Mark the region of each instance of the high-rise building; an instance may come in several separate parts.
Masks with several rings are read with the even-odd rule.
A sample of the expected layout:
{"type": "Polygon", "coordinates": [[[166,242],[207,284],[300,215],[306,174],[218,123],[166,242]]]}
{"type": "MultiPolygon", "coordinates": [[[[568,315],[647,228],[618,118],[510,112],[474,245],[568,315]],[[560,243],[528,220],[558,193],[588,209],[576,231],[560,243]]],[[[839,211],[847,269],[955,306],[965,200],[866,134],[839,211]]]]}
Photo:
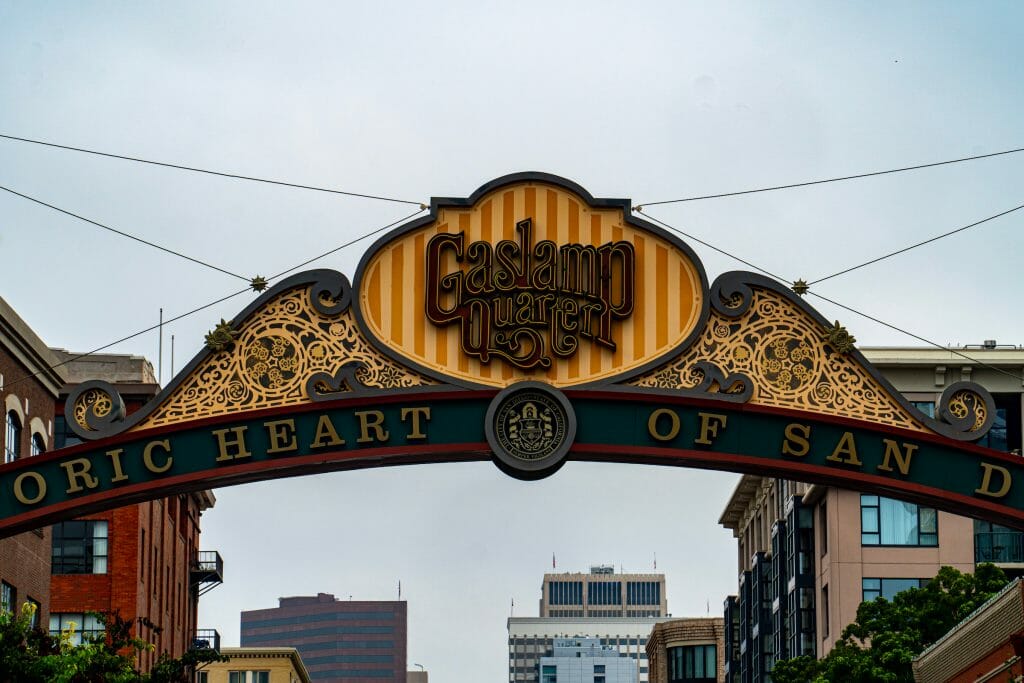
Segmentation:
{"type": "MultiPolygon", "coordinates": [[[[218,552],[199,550],[200,516],[216,502],[211,491],[201,491],[119,508],[56,524],[52,528],[49,626],[52,633],[61,631],[70,622],[77,623],[76,637],[102,628],[91,612],[116,612],[135,625],[136,635],[154,644],[155,650],[139,654],[140,671],[148,671],[162,652],[178,658],[192,647],[219,647],[219,638],[215,631],[197,628],[198,601],[201,594],[223,581],[223,564],[218,552]]],[[[99,378],[114,385],[123,398],[127,412],[133,412],[158,393],[159,386],[150,363],[143,357],[113,354],[93,354],[85,357],[55,349],[53,353],[64,365],[67,382],[62,388],[55,421],[55,446],[59,448],[80,442],[68,427],[63,411],[64,401],[78,383],[99,378]]]]}
{"type": "MultiPolygon", "coordinates": [[[[725,680],[746,683],[769,681],[775,661],[801,655],[824,657],[833,647],[863,601],[892,595],[930,580],[944,564],[972,572],[976,562],[993,561],[1013,576],[1024,569],[1024,534],[1008,528],[877,495],[830,487],[747,475],[741,478],[719,521],[738,538],[739,591],[725,600],[725,680]]],[[[889,348],[865,349],[861,351],[911,403],[931,416],[941,392],[954,381],[971,380],[990,390],[996,403],[995,423],[980,445],[1020,454],[1023,386],[1016,376],[1024,362],[1024,350],[988,344],[954,351],[978,358],[972,362],[949,350],[889,348]]]]}
{"type": "Polygon", "coordinates": [[[614,567],[607,565],[591,566],[589,573],[549,573],[544,575],[540,605],[540,617],[600,618],[623,617],[656,617],[665,616],[667,612],[664,574],[615,574],[614,567]]]}
{"type": "Polygon", "coordinates": [[[312,680],[337,681],[344,683],[405,683],[407,647],[407,603],[403,601],[339,601],[332,594],[320,593],[315,596],[282,597],[277,608],[246,611],[241,612],[241,647],[295,647],[300,653],[312,680]]]}
{"type": "Polygon", "coordinates": [[[639,674],[636,660],[625,657],[614,646],[602,645],[598,639],[590,638],[558,638],[553,641],[552,654],[540,658],[541,683],[635,683],[639,674]]]}
{"type": "Polygon", "coordinates": [[[655,573],[630,574],[616,573],[614,567],[606,565],[591,566],[589,572],[546,573],[543,577],[538,617],[513,617],[508,620],[509,681],[541,681],[540,658],[553,655],[555,638],[596,638],[602,646],[611,647],[635,661],[640,683],[646,683],[648,677],[645,646],[653,625],[668,618],[664,575],[655,573]]]}
{"type": "MultiPolygon", "coordinates": [[[[53,449],[55,404],[64,381],[63,372],[55,367],[57,360],[43,342],[4,300],[0,297],[0,405],[3,409],[4,430],[0,435],[0,450],[3,463],[34,456],[53,449]]],[[[51,538],[49,526],[37,529],[0,540],[0,609],[17,612],[27,602],[38,607],[34,620],[43,625],[49,619],[51,538]]]]}

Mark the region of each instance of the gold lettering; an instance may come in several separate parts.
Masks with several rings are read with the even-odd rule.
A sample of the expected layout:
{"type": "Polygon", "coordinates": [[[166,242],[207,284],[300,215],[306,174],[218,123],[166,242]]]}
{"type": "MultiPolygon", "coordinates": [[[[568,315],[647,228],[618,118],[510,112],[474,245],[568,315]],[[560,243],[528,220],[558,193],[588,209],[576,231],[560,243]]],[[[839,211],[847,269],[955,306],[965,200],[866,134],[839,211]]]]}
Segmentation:
{"type": "Polygon", "coordinates": [[[893,471],[890,461],[895,458],[897,467],[902,475],[908,475],[912,456],[919,446],[913,444],[903,443],[901,448],[894,440],[888,439],[882,439],[885,446],[885,451],[882,464],[878,466],[877,470],[888,471],[893,471]]]}
{"type": "Polygon", "coordinates": [[[656,440],[665,442],[673,440],[679,434],[680,428],[680,418],[676,412],[668,409],[657,409],[651,413],[648,422],[648,431],[650,436],[656,440]],[[669,420],[670,428],[668,432],[659,432],[658,425],[659,419],[663,416],[667,416],[669,420]]]}
{"type": "Polygon", "coordinates": [[[115,449],[106,453],[107,456],[111,458],[112,466],[114,470],[114,477],[110,480],[113,483],[129,479],[122,469],[121,456],[123,453],[123,449],[115,449]]]}
{"type": "Polygon", "coordinates": [[[15,480],[13,485],[15,498],[21,503],[25,505],[34,505],[43,499],[46,494],[47,489],[45,480],[41,475],[33,471],[21,473],[15,480]],[[37,488],[37,496],[30,498],[25,495],[23,488],[25,478],[30,478],[35,481],[37,488]]]}
{"type": "Polygon", "coordinates": [[[710,437],[718,437],[720,428],[723,429],[727,426],[727,415],[701,412],[698,414],[701,420],[700,427],[700,436],[694,442],[695,444],[706,445],[712,445],[712,441],[710,437]]]}
{"type": "Polygon", "coordinates": [[[165,472],[170,469],[173,463],[173,458],[170,454],[171,450],[171,446],[168,439],[165,439],[157,441],[153,441],[146,444],[143,451],[143,461],[147,469],[155,474],[159,474],[165,472]],[[164,464],[160,466],[156,465],[153,459],[153,452],[156,448],[160,448],[166,452],[166,458],[164,464]]]}
{"type": "Polygon", "coordinates": [[[247,427],[243,426],[227,429],[215,430],[211,433],[217,438],[219,455],[216,459],[217,462],[227,461],[238,458],[250,457],[252,454],[247,448],[245,442],[245,434],[247,427]],[[228,439],[227,435],[230,431],[233,435],[232,439],[228,439]],[[234,456],[229,452],[229,448],[235,451],[234,456]]]}
{"type": "Polygon", "coordinates": [[[327,446],[337,446],[346,444],[344,439],[340,437],[329,417],[326,415],[321,415],[318,422],[314,439],[309,448],[319,448],[327,446]]]}
{"type": "Polygon", "coordinates": [[[412,416],[412,422],[411,431],[406,435],[406,440],[425,440],[427,437],[426,433],[422,431],[421,417],[429,422],[431,418],[431,411],[430,407],[415,407],[411,408],[403,408],[399,416],[404,423],[406,420],[407,416],[412,416]]]}
{"type": "Polygon", "coordinates": [[[358,418],[360,423],[360,436],[357,440],[358,443],[366,443],[374,441],[385,442],[389,439],[389,433],[383,428],[384,414],[380,411],[372,410],[374,411],[356,411],[355,414],[358,418]],[[375,438],[369,435],[371,428],[374,432],[375,438]]]}
{"type": "Polygon", "coordinates": [[[979,463],[984,471],[981,486],[975,490],[975,493],[995,498],[1002,498],[1006,496],[1009,491],[1012,484],[1012,477],[1009,471],[1003,467],[986,463],[979,463]],[[1002,479],[1002,484],[998,491],[992,491],[992,475],[993,471],[998,471],[1002,479]]]}
{"type": "Polygon", "coordinates": [[[845,432],[831,455],[825,458],[830,461],[859,466],[863,465],[858,457],[854,435],[850,432],[845,432]]]}
{"type": "Polygon", "coordinates": [[[89,473],[91,466],[90,461],[86,458],[79,458],[60,463],[66,472],[69,486],[65,493],[71,494],[79,492],[83,490],[83,483],[85,488],[91,489],[95,488],[99,483],[98,479],[89,473]]]}
{"type": "Polygon", "coordinates": [[[295,424],[293,419],[276,420],[263,423],[267,431],[269,443],[267,454],[274,454],[293,451],[297,450],[297,440],[295,434],[295,424]]]}
{"type": "Polygon", "coordinates": [[[784,440],[782,446],[782,454],[798,457],[802,457],[807,455],[810,449],[810,439],[811,426],[797,423],[789,423],[785,429],[784,434],[784,440]]]}

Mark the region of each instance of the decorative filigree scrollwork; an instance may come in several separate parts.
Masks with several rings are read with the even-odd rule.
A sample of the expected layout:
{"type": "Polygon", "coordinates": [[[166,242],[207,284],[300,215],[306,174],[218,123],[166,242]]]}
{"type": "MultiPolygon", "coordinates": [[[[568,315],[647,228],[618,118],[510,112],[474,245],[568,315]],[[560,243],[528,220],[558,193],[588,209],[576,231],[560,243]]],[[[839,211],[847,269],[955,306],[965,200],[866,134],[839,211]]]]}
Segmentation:
{"type": "Polygon", "coordinates": [[[114,431],[125,418],[126,411],[122,398],[115,388],[107,382],[98,380],[81,383],[72,391],[65,404],[65,414],[68,418],[67,423],[77,436],[87,439],[95,439],[114,431]]]}
{"type": "Polygon", "coordinates": [[[717,279],[711,289],[712,310],[703,335],[679,357],[630,383],[635,386],[708,393],[718,386],[724,400],[733,391],[755,404],[796,409],[854,418],[925,432],[928,418],[914,410],[868,369],[868,364],[857,353],[843,353],[829,341],[830,325],[819,316],[809,313],[806,305],[794,294],[766,278],[747,273],[729,273],[717,279]]]}
{"type": "Polygon", "coordinates": [[[939,420],[931,421],[930,426],[943,435],[960,440],[977,440],[989,431],[995,419],[996,410],[994,400],[987,390],[976,384],[969,382],[957,382],[946,388],[939,400],[937,413],[939,420]]]}
{"type": "Polygon", "coordinates": [[[134,428],[152,427],[244,410],[288,405],[384,389],[404,389],[437,384],[383,356],[373,348],[361,333],[349,305],[351,294],[347,281],[339,274],[335,277],[322,276],[306,286],[278,292],[263,302],[256,312],[235,329],[237,333],[232,349],[203,357],[186,377],[172,389],[155,410],[134,428]]]}

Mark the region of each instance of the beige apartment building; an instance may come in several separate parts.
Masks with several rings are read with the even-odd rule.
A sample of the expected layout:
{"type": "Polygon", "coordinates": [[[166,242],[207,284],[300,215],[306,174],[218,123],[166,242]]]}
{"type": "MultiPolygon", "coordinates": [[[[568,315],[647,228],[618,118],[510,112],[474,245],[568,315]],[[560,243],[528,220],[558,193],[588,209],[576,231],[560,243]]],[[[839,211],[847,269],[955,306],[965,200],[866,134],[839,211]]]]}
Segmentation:
{"type": "Polygon", "coordinates": [[[311,679],[296,648],[290,647],[223,647],[220,653],[228,657],[228,661],[208,664],[198,671],[196,677],[197,683],[311,683],[311,679]]]}
{"type": "MultiPolygon", "coordinates": [[[[1024,573],[1024,534],[1004,527],[873,494],[745,474],[741,479],[721,514],[720,523],[734,533],[738,543],[738,594],[725,600],[725,680],[746,683],[768,682],[775,660],[802,655],[821,657],[829,652],[845,627],[853,621],[860,602],[880,597],[890,598],[900,591],[926,583],[944,565],[971,572],[977,562],[994,561],[1012,576],[1024,573]]],[[[975,381],[990,391],[996,403],[997,420],[980,445],[1020,454],[1021,438],[1024,349],[987,344],[956,349],[866,348],[861,351],[913,405],[931,416],[943,390],[956,381],[975,381]],[[956,351],[976,359],[969,362],[956,351]]]]}

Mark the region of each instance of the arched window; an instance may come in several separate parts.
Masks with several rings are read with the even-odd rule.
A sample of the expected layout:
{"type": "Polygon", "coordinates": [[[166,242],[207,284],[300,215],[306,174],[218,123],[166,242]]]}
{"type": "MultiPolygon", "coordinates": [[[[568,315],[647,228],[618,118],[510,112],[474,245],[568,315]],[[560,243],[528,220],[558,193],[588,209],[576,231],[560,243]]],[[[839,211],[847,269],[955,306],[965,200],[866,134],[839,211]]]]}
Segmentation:
{"type": "Polygon", "coordinates": [[[6,431],[5,442],[4,463],[14,462],[20,455],[20,445],[22,425],[18,415],[13,411],[8,411],[6,418],[6,431]]]}
{"type": "Polygon", "coordinates": [[[42,436],[38,433],[34,433],[32,437],[30,456],[36,456],[42,454],[47,450],[42,436]]]}

